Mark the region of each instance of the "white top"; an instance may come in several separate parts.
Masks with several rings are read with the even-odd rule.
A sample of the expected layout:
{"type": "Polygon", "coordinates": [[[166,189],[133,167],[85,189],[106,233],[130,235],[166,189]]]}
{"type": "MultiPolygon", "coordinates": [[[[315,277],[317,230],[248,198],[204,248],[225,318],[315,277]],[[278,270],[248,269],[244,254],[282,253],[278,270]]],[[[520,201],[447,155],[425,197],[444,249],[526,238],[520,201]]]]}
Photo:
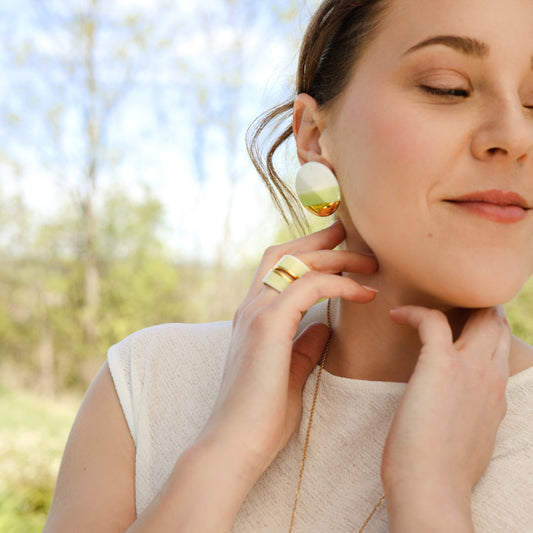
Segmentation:
{"type": "MultiPolygon", "coordinates": [[[[139,515],[163,486],[181,452],[193,443],[208,417],[218,391],[231,333],[231,322],[192,325],[169,324],[138,331],[109,350],[109,366],[125,416],[136,446],[136,504],[139,515]]],[[[323,371],[294,529],[298,533],[353,532],[358,530],[381,496],[380,465],[383,446],[392,419],[406,384],[355,380],[338,377],[323,371]]],[[[510,378],[507,390],[508,410],[499,430],[492,462],[473,491],[472,510],[477,533],[533,533],[533,367],[510,378]]],[[[302,424],[291,440],[256,484],[238,514],[233,531],[251,533],[288,531],[309,415],[317,374],[316,369],[309,378],[304,391],[302,424]]],[[[388,531],[386,506],[382,505],[364,531],[370,533],[388,531]]],[[[324,306],[316,306],[306,316],[304,321],[324,320],[324,306]]]]}

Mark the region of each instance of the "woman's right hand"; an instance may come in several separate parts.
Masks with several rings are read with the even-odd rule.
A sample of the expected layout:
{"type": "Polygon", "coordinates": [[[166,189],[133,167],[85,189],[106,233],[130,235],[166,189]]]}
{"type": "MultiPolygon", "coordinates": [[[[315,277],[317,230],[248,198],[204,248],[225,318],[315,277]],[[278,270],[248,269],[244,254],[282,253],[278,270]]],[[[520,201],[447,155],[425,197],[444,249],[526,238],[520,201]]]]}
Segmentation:
{"type": "Polygon", "coordinates": [[[302,391],[307,377],[318,362],[327,341],[328,329],[324,324],[312,324],[294,341],[302,314],[322,298],[342,298],[361,303],[373,301],[376,292],[365,288],[350,278],[336,275],[340,272],[370,274],[376,270],[378,264],[373,256],[333,250],[345,237],[344,227],[338,222],[324,230],[267,250],[258,268],[247,296],[235,315],[232,336],[221,386],[211,415],[195,443],[181,454],[167,482],[156,498],[127,532],[134,533],[149,531],[186,533],[230,531],[243,501],[260,476],[294,432],[300,419],[302,391]],[[262,279],[285,254],[295,255],[308,266],[311,270],[292,283],[281,293],[263,284],[262,279]]]}
{"type": "Polygon", "coordinates": [[[293,434],[300,420],[302,391],[308,376],[318,362],[325,347],[329,332],[326,324],[311,324],[294,340],[302,314],[322,298],[342,298],[361,303],[372,302],[376,293],[347,277],[339,276],[339,272],[370,274],[378,268],[374,256],[333,250],[345,237],[344,227],[338,221],[328,228],[302,238],[270,248],[266,251],[258,268],[247,296],[235,315],[231,342],[222,384],[214,409],[201,437],[215,443],[222,449],[231,449],[241,458],[242,474],[248,478],[250,488],[293,434]],[[262,283],[263,278],[284,254],[295,255],[312,269],[280,293],[262,283]]]}
{"type": "Polygon", "coordinates": [[[135,503],[135,447],[116,394],[109,368],[105,365],[89,392],[71,434],[59,476],[57,493],[46,531],[56,533],[65,531],[110,532],[146,533],[156,531],[160,533],[218,533],[231,531],[235,517],[244,499],[260,475],[294,431],[300,418],[302,389],[308,375],[319,359],[329,334],[325,325],[312,325],[294,341],[302,313],[323,297],[340,297],[364,303],[374,299],[374,292],[365,289],[349,278],[335,275],[339,272],[371,273],[377,268],[375,258],[332,249],[344,239],[344,229],[339,222],[325,230],[268,250],[259,266],[248,295],[236,314],[230,348],[222,384],[212,415],[195,443],[179,456],[166,482],[143,512],[137,515],[135,503]],[[263,278],[284,254],[295,254],[312,269],[280,294],[262,283],[263,278]]]}

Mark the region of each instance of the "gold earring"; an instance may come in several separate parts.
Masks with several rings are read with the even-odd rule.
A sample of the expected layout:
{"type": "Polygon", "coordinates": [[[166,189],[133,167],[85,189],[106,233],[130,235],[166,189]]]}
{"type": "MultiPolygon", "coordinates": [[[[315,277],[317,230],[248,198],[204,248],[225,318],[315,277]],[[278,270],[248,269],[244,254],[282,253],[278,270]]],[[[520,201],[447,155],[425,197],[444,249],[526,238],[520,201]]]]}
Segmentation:
{"type": "Polygon", "coordinates": [[[301,166],[296,176],[295,187],[298,198],[304,207],[313,214],[321,217],[325,217],[334,213],[337,209],[341,201],[340,188],[334,174],[327,166],[322,163],[316,162],[310,162],[301,166]]]}

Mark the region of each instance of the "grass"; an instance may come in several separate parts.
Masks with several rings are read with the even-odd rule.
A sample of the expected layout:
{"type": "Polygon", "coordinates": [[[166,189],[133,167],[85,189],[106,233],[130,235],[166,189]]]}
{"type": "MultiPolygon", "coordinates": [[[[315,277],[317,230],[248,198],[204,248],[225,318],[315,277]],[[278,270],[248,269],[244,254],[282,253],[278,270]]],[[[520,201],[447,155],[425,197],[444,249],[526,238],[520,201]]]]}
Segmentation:
{"type": "Polygon", "coordinates": [[[11,389],[0,385],[0,531],[4,533],[36,533],[42,530],[50,504],[61,456],[80,400],[69,398],[58,401],[47,400],[29,393],[11,389]]]}

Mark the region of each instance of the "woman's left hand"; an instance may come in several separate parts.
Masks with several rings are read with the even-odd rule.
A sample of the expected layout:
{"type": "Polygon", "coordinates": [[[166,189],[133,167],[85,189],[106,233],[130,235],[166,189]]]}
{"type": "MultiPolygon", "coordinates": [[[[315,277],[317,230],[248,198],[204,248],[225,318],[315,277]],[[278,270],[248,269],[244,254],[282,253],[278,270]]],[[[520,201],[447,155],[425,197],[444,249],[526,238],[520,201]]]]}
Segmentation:
{"type": "Polygon", "coordinates": [[[382,472],[391,527],[390,531],[473,531],[470,509],[471,490],[485,470],[492,456],[497,431],[506,411],[505,389],[509,373],[510,330],[502,308],[493,308],[473,311],[458,339],[454,343],[451,329],[446,316],[439,311],[413,306],[407,306],[390,311],[395,322],[417,328],[422,344],[418,361],[394,419],[384,448],[382,472]]]}

